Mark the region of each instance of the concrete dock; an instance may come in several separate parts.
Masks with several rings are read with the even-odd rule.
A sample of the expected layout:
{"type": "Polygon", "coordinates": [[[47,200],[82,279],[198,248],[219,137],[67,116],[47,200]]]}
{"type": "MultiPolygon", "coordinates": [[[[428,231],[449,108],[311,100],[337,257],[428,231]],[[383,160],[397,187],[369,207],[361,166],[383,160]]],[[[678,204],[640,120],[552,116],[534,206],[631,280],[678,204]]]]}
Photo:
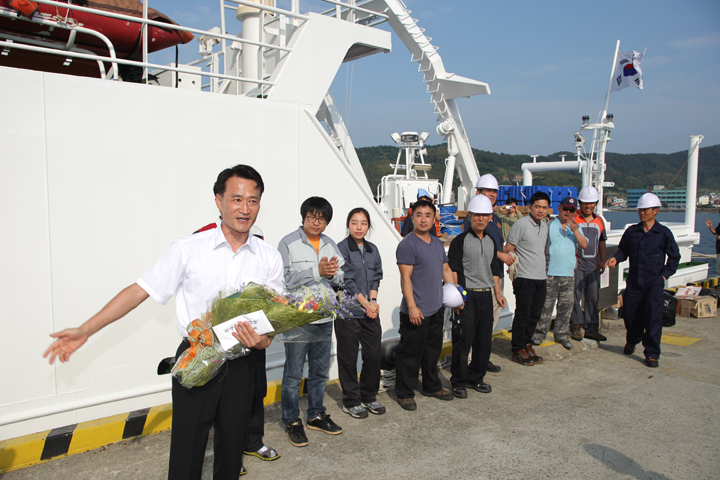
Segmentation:
{"type": "MultiPolygon", "coordinates": [[[[635,479],[672,480],[720,478],[720,323],[717,318],[701,319],[678,317],[677,326],[665,329],[659,368],[649,368],[644,364],[641,344],[633,356],[622,354],[625,330],[622,321],[604,321],[608,342],[576,341],[570,352],[555,344],[538,348],[538,353],[547,359],[543,364],[525,368],[509,361],[509,341],[498,337],[493,343],[492,361],[502,367],[502,372],[485,376],[494,389],[489,395],[469,390],[469,398],[445,402],[417,394],[418,410],[410,413],[399,408],[393,392],[379,394],[378,400],[387,407],[387,414],[355,420],[342,412],[338,384],[327,387],[325,405],[333,418],[345,431],[336,437],[307,429],[310,445],[303,448],[291,447],[281,427],[279,403],[266,408],[266,444],[276,448],[283,457],[270,463],[246,456],[247,479],[423,479],[428,478],[493,479],[547,478],[552,479],[635,479]]],[[[170,436],[167,432],[135,439],[0,475],[1,480],[65,478],[70,479],[166,479],[170,436]]],[[[209,444],[203,478],[212,479],[212,448],[209,444]]],[[[445,386],[449,387],[449,370],[443,369],[445,386]]]]}

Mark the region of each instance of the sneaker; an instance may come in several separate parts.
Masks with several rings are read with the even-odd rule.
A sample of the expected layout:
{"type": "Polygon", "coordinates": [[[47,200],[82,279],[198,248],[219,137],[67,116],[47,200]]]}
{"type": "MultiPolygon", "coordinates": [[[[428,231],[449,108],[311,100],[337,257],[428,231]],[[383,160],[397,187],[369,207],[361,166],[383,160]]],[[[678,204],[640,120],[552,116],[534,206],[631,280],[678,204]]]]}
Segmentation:
{"type": "Polygon", "coordinates": [[[303,447],[308,445],[308,439],[305,433],[303,425],[301,419],[296,421],[288,424],[286,424],[286,433],[290,442],[294,446],[299,447],[303,447]]]}
{"type": "Polygon", "coordinates": [[[372,401],[374,402],[364,403],[363,401],[362,405],[367,411],[373,414],[378,415],[384,414],[386,412],[386,408],[381,404],[377,401],[372,401]]]}
{"type": "Polygon", "coordinates": [[[586,332],[584,336],[584,338],[598,341],[598,342],[603,341],[607,341],[607,337],[606,337],[598,332],[599,331],[596,331],[592,332],[586,332]]]}
{"type": "Polygon", "coordinates": [[[543,340],[532,339],[532,345],[537,346],[541,345],[543,341],[543,340]]]}
{"type": "Polygon", "coordinates": [[[531,366],[535,364],[535,363],[530,357],[525,349],[522,349],[517,352],[514,352],[511,357],[512,361],[525,366],[531,366]]]}
{"type": "Polygon", "coordinates": [[[577,341],[581,341],[583,337],[582,334],[582,327],[579,325],[573,325],[569,328],[571,328],[571,337],[572,339],[577,341]]]}
{"type": "Polygon", "coordinates": [[[280,454],[276,453],[278,452],[272,448],[263,445],[259,450],[255,451],[244,451],[244,455],[250,455],[255,456],[260,459],[266,461],[272,461],[280,458],[280,454]]]}
{"type": "Polygon", "coordinates": [[[561,344],[563,347],[569,350],[571,350],[573,347],[572,343],[569,340],[565,339],[561,339],[563,340],[559,340],[557,343],[561,344]]]}
{"type": "Polygon", "coordinates": [[[417,405],[414,399],[415,398],[398,398],[398,402],[403,409],[410,411],[414,411],[417,409],[417,405]]]}
{"type": "Polygon", "coordinates": [[[627,355],[631,355],[634,353],[636,345],[635,344],[627,343],[626,343],[625,347],[624,345],[623,353],[627,355]]]}
{"type": "Polygon", "coordinates": [[[357,405],[359,406],[349,407],[343,406],[342,410],[349,415],[354,418],[366,418],[369,416],[367,411],[363,406],[357,405]]]}
{"type": "Polygon", "coordinates": [[[466,388],[460,387],[454,387],[452,391],[454,396],[458,398],[464,399],[468,397],[466,388]]]}
{"type": "Polygon", "coordinates": [[[471,383],[466,386],[470,388],[471,388],[481,393],[491,393],[492,389],[490,385],[483,382],[478,382],[480,383],[471,383]]]}
{"type": "Polygon", "coordinates": [[[543,363],[543,361],[542,357],[538,356],[530,343],[526,346],[526,350],[528,354],[532,361],[533,359],[534,364],[539,364],[543,363]]]}
{"type": "Polygon", "coordinates": [[[329,415],[324,412],[320,412],[319,416],[311,420],[308,420],[307,425],[309,429],[314,430],[321,431],[328,434],[333,435],[337,435],[343,432],[342,428],[340,427],[332,421],[329,415]]]}
{"type": "Polygon", "coordinates": [[[243,465],[242,464],[241,469],[239,475],[239,476],[243,476],[247,474],[248,472],[245,466],[243,465]]]}
{"type": "Polygon", "coordinates": [[[645,363],[646,363],[648,367],[655,368],[659,366],[659,363],[657,359],[650,357],[646,357],[645,359],[645,363]]]}
{"type": "Polygon", "coordinates": [[[494,363],[490,362],[489,361],[488,366],[486,371],[492,373],[498,373],[501,371],[501,367],[493,364],[494,363]]]}

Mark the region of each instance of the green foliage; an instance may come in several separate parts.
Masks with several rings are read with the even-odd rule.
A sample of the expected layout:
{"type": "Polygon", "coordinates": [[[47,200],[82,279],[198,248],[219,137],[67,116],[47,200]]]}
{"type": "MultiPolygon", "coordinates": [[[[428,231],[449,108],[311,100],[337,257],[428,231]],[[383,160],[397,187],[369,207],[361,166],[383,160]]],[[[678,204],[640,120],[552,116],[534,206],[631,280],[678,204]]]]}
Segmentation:
{"type": "MultiPolygon", "coordinates": [[[[607,181],[615,182],[615,187],[606,189],[606,193],[613,195],[625,194],[625,190],[663,185],[667,187],[685,187],[687,171],[683,166],[687,158],[687,150],[669,154],[628,154],[606,153],[607,172],[605,176],[607,181]]],[[[532,162],[530,155],[511,155],[473,149],[479,172],[493,174],[501,185],[522,184],[521,164],[532,162]]],[[[398,153],[398,148],[394,146],[375,146],[355,149],[374,194],[382,177],[392,172],[390,164],[395,163],[398,153]]],[[[720,145],[701,147],[699,155],[699,168],[698,191],[720,191],[720,145]]],[[[533,174],[533,184],[551,186],[570,186],[581,187],[581,179],[579,173],[569,172],[549,172],[533,174]]],[[[425,161],[433,166],[429,174],[430,178],[444,179],[445,161],[447,154],[446,143],[427,147],[425,161]]],[[[558,152],[548,156],[539,156],[537,161],[560,161],[560,155],[566,155],[566,161],[575,160],[575,154],[571,152],[558,152]]],[[[454,186],[458,184],[457,175],[454,186]]]]}

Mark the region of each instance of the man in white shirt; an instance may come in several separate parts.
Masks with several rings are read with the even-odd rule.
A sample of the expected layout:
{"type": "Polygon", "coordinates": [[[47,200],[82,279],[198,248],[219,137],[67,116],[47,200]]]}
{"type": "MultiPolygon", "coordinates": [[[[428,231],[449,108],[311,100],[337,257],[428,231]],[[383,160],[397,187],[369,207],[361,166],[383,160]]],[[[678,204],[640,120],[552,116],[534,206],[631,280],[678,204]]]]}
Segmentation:
{"type": "MultiPolygon", "coordinates": [[[[277,250],[249,233],[258,215],[264,184],[259,173],[250,166],[238,165],[220,173],[214,187],[215,201],[223,220],[220,227],[177,240],[139,280],[122,291],[99,312],[78,328],[67,329],[50,335],[57,339],[45,352],[52,364],[56,357],[63,363],[96,332],[124,316],[150,297],[163,304],[176,294],[177,328],[182,336],[187,337],[187,325],[206,311],[207,301],[226,288],[238,288],[249,282],[265,285],[279,292],[283,291],[283,269],[282,258],[277,250]]],[[[246,442],[248,423],[255,385],[255,356],[247,355],[227,362],[220,373],[204,386],[188,389],[172,378],[173,414],[168,479],[200,479],[210,427],[214,427],[214,479],[236,479],[244,470],[241,453],[246,442]]],[[[258,335],[247,322],[238,322],[234,336],[248,348],[265,349],[272,341],[265,335],[258,335]]],[[[177,357],[190,346],[185,337],[177,351],[177,357]]]]}

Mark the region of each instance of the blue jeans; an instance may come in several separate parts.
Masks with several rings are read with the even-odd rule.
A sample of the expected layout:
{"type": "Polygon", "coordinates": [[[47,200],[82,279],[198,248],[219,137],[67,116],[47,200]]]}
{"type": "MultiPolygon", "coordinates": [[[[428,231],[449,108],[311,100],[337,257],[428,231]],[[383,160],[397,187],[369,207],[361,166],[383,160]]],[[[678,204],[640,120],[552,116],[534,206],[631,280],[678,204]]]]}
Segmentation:
{"type": "Polygon", "coordinates": [[[308,402],[307,419],[313,419],[326,410],[322,403],[326,385],[329,379],[330,356],[333,322],[317,325],[311,324],[301,327],[310,335],[324,340],[309,342],[291,342],[285,343],[285,352],[286,358],[283,373],[281,396],[282,412],[282,421],[286,424],[294,422],[300,419],[299,400],[300,393],[299,388],[303,375],[303,370],[306,357],[308,361],[308,378],[307,382],[308,402]]]}

